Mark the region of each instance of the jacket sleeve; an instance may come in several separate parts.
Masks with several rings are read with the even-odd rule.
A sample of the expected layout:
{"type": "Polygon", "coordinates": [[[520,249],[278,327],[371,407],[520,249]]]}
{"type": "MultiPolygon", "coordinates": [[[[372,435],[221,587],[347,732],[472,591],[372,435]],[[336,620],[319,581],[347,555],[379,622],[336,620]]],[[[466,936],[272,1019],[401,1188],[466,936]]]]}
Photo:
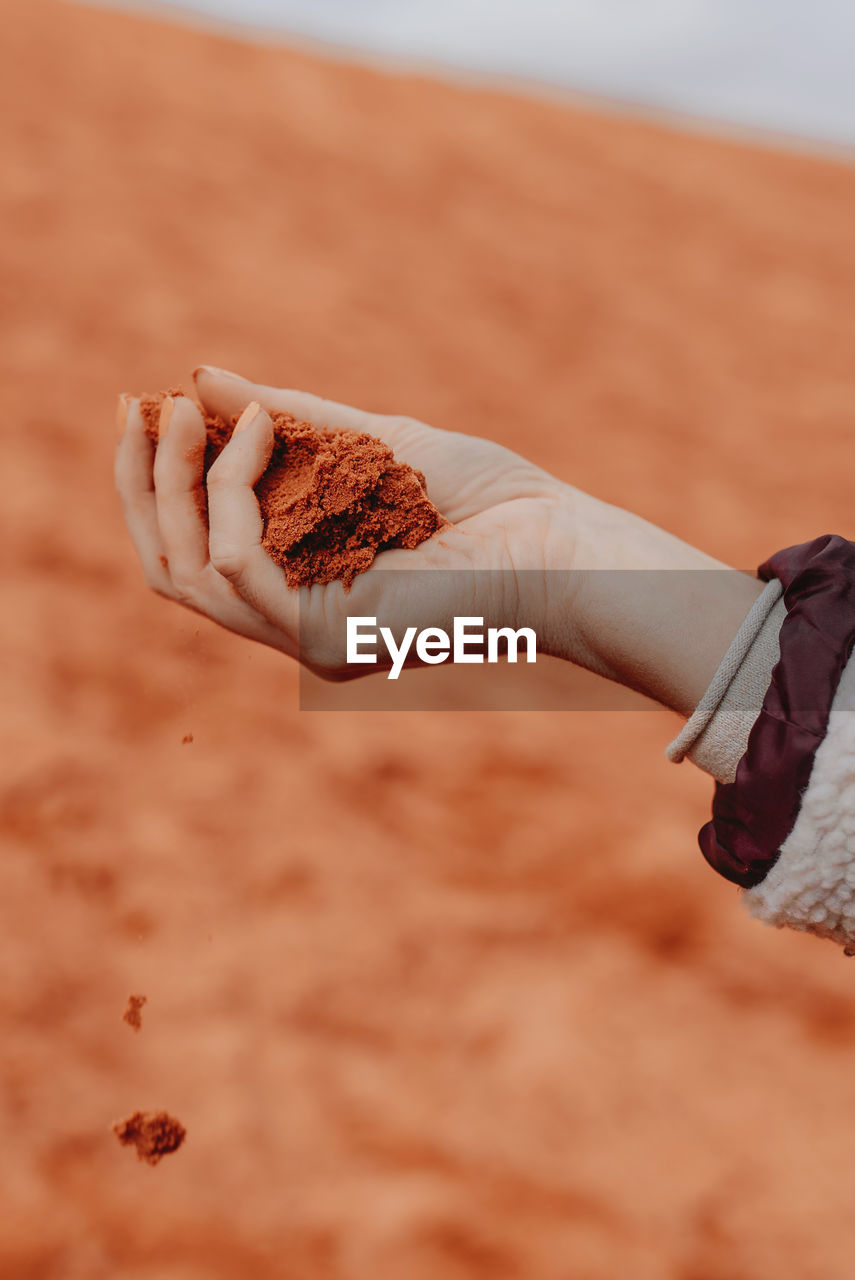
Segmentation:
{"type": "Polygon", "coordinates": [[[834,697],[825,737],[816,751],[808,785],[803,793],[794,826],[780,847],[776,862],[757,885],[744,891],[743,902],[752,916],[773,925],[811,932],[843,945],[849,955],[855,952],[855,659],[849,658],[834,697]]]}
{"type": "Polygon", "coordinates": [[[686,755],[716,778],[712,818],[699,833],[700,848],[713,869],[743,888],[742,902],[753,916],[777,927],[788,927],[829,938],[855,955],[855,658],[855,544],[835,535],[826,535],[775,554],[757,570],[768,584],[743,624],[698,708],[666,753],[677,762],[686,755]]]}

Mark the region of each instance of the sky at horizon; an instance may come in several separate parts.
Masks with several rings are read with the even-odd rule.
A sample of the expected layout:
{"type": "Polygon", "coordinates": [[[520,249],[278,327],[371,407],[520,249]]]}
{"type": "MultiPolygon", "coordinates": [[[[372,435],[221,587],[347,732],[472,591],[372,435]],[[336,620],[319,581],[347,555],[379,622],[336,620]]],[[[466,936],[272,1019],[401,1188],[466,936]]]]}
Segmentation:
{"type": "MultiPolygon", "coordinates": [[[[855,4],[841,0],[817,0],[809,7],[799,0],[174,0],[155,7],[281,33],[302,36],[388,57],[413,58],[454,69],[510,75],[656,109],[681,112],[711,121],[846,146],[855,144],[855,4]]],[[[126,0],[101,0],[108,4],[144,9],[151,6],[126,0]]]]}

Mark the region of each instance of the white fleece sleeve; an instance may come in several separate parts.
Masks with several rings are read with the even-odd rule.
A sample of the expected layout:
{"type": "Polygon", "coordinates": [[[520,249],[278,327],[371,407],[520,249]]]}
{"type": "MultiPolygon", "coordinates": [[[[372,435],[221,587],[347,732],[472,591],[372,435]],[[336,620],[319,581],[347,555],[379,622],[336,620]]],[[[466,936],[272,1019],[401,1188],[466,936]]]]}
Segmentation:
{"type": "Polygon", "coordinates": [[[741,900],[751,915],[770,924],[810,932],[843,944],[848,954],[855,954],[855,657],[851,657],[845,667],[833,701],[826,735],[815,754],[813,767],[794,827],[780,848],[778,860],[759,884],[745,891],[741,900]]]}
{"type": "MultiPolygon", "coordinates": [[[[808,786],[802,796],[797,820],[779,851],[777,860],[759,884],[742,892],[742,902],[751,915],[771,925],[805,931],[840,943],[849,955],[855,955],[855,655],[845,667],[832,704],[826,736],[816,752],[808,786]]],[[[779,581],[772,579],[748,614],[700,703],[680,734],[665,751],[677,763],[686,756],[720,782],[732,783],[779,657],[778,635],[786,613],[779,581]]]]}

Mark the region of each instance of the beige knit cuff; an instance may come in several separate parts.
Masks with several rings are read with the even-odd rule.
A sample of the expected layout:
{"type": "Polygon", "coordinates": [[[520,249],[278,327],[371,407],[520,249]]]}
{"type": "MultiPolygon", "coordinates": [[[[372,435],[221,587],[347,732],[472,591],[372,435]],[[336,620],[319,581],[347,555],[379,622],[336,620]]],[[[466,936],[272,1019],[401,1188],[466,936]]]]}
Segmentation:
{"type": "Polygon", "coordinates": [[[739,629],[702,699],[681,732],[666,748],[667,757],[677,764],[687,756],[700,768],[722,783],[733,782],[739,762],[745,752],[750,731],[759,713],[779,656],[778,636],[786,613],[780,581],[772,579],[757,599],[739,629]]]}

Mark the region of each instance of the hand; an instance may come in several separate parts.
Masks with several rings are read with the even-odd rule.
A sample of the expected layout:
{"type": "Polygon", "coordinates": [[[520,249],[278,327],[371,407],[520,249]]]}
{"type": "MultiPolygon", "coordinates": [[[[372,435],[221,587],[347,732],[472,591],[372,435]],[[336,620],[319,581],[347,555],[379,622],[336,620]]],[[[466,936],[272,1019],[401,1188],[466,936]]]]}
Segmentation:
{"type": "Polygon", "coordinates": [[[514,586],[517,572],[573,567],[573,491],[517,454],[486,440],[432,428],[410,418],[373,414],[303,393],[255,385],[232,374],[204,367],[196,373],[196,392],[205,410],[227,418],[242,413],[236,432],[207,475],[208,526],[200,512],[196,494],[203,483],[204,421],[192,400],[181,397],[164,401],[157,449],[145,435],[138,400],[122,398],[115,478],[128,526],[150,587],[244,636],[282,650],[328,678],[345,678],[378,670],[376,666],[347,667],[344,649],[344,617],[365,614],[398,631],[405,626],[440,626],[450,631],[455,614],[483,616],[486,626],[518,625],[520,601],[514,586]],[[296,590],[288,588],[283,571],[261,547],[263,523],[253,488],[268,465],[273,443],[272,422],[266,410],[283,410],[312,423],[367,432],[389,444],[397,458],[424,472],[430,499],[452,524],[413,550],[384,550],[346,594],[340,582],[296,590]],[[455,570],[429,576],[388,570],[455,570]]]}
{"type": "Polygon", "coordinates": [[[122,397],[115,477],[128,526],[150,587],[240,634],[279,649],[331,680],[366,674],[366,666],[347,667],[343,623],[347,614],[372,616],[398,634],[408,626],[439,626],[451,632],[455,615],[480,616],[486,626],[534,626],[542,649],[631,687],[686,715],[695,707],[735,632],[763,585],[755,578],[737,572],[642,519],[562,483],[513,452],[483,439],[435,429],[405,417],[371,414],[304,393],[255,385],[233,374],[205,367],[196,373],[196,392],[206,411],[228,417],[242,413],[235,433],[207,475],[208,525],[200,514],[197,493],[203,483],[204,421],[195,404],[183,397],[165,402],[156,451],[145,434],[138,401],[122,397]],[[274,434],[265,406],[322,425],[365,431],[384,440],[399,458],[425,473],[429,497],[452,524],[414,550],[387,550],[345,591],[340,583],[291,590],[280,567],[262,549],[263,522],[253,488],[269,462],[274,434]]]}

